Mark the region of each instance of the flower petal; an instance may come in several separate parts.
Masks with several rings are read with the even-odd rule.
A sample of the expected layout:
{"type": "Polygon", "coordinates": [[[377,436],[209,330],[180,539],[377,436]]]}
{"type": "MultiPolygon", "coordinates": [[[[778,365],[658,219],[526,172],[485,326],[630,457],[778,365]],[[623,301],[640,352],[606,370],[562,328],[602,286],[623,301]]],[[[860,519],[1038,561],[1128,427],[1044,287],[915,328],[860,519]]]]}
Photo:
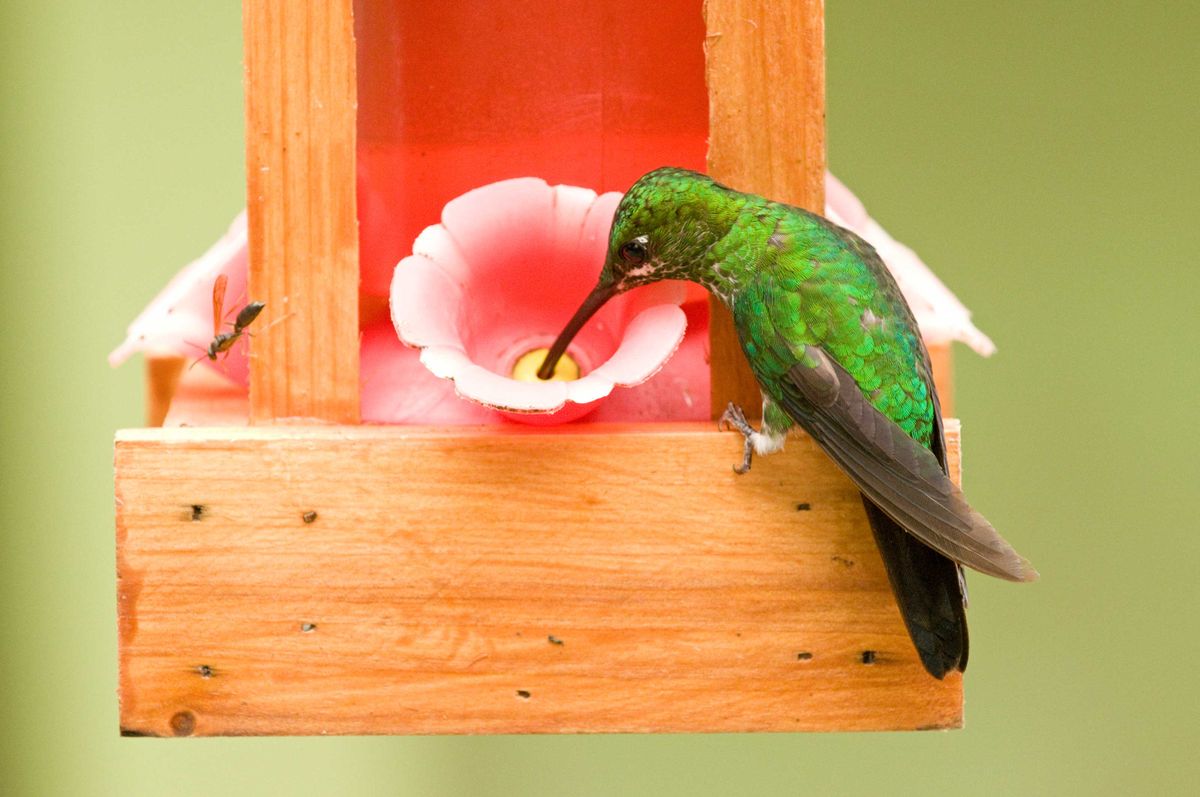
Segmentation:
{"type": "Polygon", "coordinates": [[[688,323],[688,329],[679,347],[659,372],[642,384],[630,389],[616,390],[599,405],[591,420],[595,422],[648,422],[668,420],[677,421],[709,421],[711,414],[708,320],[709,310],[708,303],[688,303],[684,308],[688,323]]]}
{"type": "Polygon", "coordinates": [[[554,192],[544,180],[526,177],[501,181],[472,190],[448,202],[442,213],[442,223],[461,254],[464,262],[470,263],[473,279],[487,278],[495,268],[507,265],[514,258],[543,248],[549,243],[552,220],[554,192]]]}
{"type": "Polygon", "coordinates": [[[561,408],[567,400],[567,382],[523,382],[498,375],[478,365],[471,363],[455,376],[455,386],[459,395],[493,408],[516,412],[553,412],[561,408]]]}
{"type": "MultiPolygon", "coordinates": [[[[617,207],[623,195],[616,192],[608,192],[598,196],[586,216],[581,241],[581,246],[585,252],[589,253],[595,252],[598,259],[597,263],[602,264],[617,207]]],[[[595,276],[599,275],[599,264],[595,276]]]]}
{"type": "Polygon", "coordinates": [[[436,262],[448,274],[461,281],[469,277],[470,269],[454,241],[444,226],[436,224],[425,228],[413,243],[413,254],[423,256],[436,262]]]}
{"type": "Polygon", "coordinates": [[[495,420],[493,411],[474,403],[460,400],[455,393],[453,382],[436,376],[420,362],[421,353],[402,344],[388,321],[382,321],[364,329],[360,358],[361,410],[363,421],[369,423],[410,423],[448,425],[484,424],[495,420]]]}
{"type": "MultiPolygon", "coordinates": [[[[188,264],[166,285],[129,326],[125,341],[110,353],[108,360],[112,367],[119,365],[135,352],[144,352],[151,355],[198,356],[212,338],[212,295],[214,282],[220,274],[225,274],[228,280],[226,291],[227,307],[232,308],[234,303],[245,300],[248,267],[246,215],[244,211],[235,218],[226,232],[200,257],[188,264]]],[[[244,355],[240,345],[231,350],[229,359],[221,361],[217,367],[244,384],[246,377],[244,355]]]]}
{"type": "Polygon", "coordinates": [[[405,258],[397,265],[393,279],[390,305],[391,317],[397,333],[404,343],[411,346],[446,346],[463,348],[462,322],[463,294],[460,283],[443,269],[439,263],[423,256],[412,255],[405,258]]]}
{"type": "Polygon", "coordinates": [[[567,384],[571,401],[582,403],[593,401],[611,391],[613,385],[631,387],[642,383],[659,371],[679,346],[686,330],[687,322],[683,311],[678,305],[667,304],[656,306],[642,312],[630,322],[618,349],[607,361],[581,379],[567,384]]]}
{"type": "MultiPolygon", "coordinates": [[[[585,222],[597,198],[596,193],[589,189],[575,186],[557,185],[553,187],[553,213],[550,244],[553,250],[571,258],[580,256],[589,257],[595,256],[593,247],[584,247],[585,222]]],[[[603,263],[598,258],[596,263],[603,263]]]]}
{"type": "Polygon", "coordinates": [[[443,379],[456,379],[474,364],[462,349],[451,346],[431,346],[420,350],[420,362],[432,373],[436,376],[443,379]]]}
{"type": "Polygon", "coordinates": [[[849,229],[857,231],[864,227],[869,219],[866,209],[860,200],[837,178],[831,172],[826,172],[825,179],[826,206],[825,215],[836,223],[849,229]]]}

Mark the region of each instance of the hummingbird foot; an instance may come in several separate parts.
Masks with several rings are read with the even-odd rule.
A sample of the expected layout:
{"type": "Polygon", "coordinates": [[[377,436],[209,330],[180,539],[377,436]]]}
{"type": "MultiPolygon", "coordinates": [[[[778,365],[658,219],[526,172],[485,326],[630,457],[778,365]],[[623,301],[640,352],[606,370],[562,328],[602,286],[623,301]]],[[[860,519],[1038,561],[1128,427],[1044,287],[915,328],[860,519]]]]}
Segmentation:
{"type": "Polygon", "coordinates": [[[754,439],[757,434],[753,428],[746,419],[742,409],[730,402],[718,422],[718,428],[723,431],[729,429],[735,429],[744,436],[744,452],[743,461],[738,465],[733,465],[733,472],[743,474],[750,470],[755,447],[754,439]]]}

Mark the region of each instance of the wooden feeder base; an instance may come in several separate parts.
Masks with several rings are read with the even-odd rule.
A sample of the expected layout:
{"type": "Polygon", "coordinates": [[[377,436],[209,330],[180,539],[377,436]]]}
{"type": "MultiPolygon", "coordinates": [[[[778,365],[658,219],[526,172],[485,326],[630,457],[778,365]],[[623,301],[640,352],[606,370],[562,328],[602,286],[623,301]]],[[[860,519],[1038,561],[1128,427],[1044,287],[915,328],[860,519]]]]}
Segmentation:
{"type": "MultiPolygon", "coordinates": [[[[465,429],[340,426],[137,429],[118,433],[116,451],[121,728],[128,735],[361,734],[892,730],[960,727],[963,680],[956,674],[939,683],[923,671],[898,615],[855,488],[804,435],[742,477],[731,472],[741,441],[704,423],[648,426],[579,426],[543,431],[505,426],[465,429]]],[[[948,444],[957,477],[959,424],[949,421],[948,444]]]]}

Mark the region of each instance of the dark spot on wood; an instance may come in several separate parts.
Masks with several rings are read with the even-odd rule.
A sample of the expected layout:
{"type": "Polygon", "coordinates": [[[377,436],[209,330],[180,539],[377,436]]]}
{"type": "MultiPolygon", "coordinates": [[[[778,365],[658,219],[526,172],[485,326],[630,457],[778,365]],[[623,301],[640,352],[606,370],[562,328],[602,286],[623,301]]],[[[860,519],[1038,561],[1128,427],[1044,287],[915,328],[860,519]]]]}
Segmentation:
{"type": "Polygon", "coordinates": [[[797,511],[811,511],[811,504],[807,502],[803,502],[795,504],[797,511]]]}
{"type": "Polygon", "coordinates": [[[547,638],[549,643],[555,645],[562,646],[566,643],[561,639],[553,635],[549,635],[547,638]]]}
{"type": "Polygon", "coordinates": [[[531,692],[524,690],[517,690],[516,694],[519,698],[527,700],[531,698],[531,692]]]}
{"type": "Polygon", "coordinates": [[[797,659],[801,661],[807,661],[813,659],[813,653],[806,651],[802,651],[797,654],[797,659]]]}
{"type": "Polygon", "coordinates": [[[171,717],[169,724],[175,736],[183,737],[191,735],[195,727],[195,716],[189,711],[180,711],[171,717]]]}
{"type": "Polygon", "coordinates": [[[301,624],[301,631],[304,633],[309,633],[315,631],[317,627],[314,623],[306,622],[301,624]]]}
{"type": "Polygon", "coordinates": [[[840,564],[847,568],[853,567],[855,563],[854,560],[838,555],[831,556],[831,560],[840,564]]]}
{"type": "Polygon", "coordinates": [[[861,658],[862,665],[873,665],[876,661],[877,655],[875,651],[871,650],[862,651],[861,658]]]}
{"type": "Polygon", "coordinates": [[[214,671],[211,666],[205,664],[197,666],[196,671],[202,678],[207,679],[213,677],[214,671]]]}
{"type": "Polygon", "coordinates": [[[306,512],[302,514],[302,519],[304,523],[309,524],[313,523],[317,518],[318,516],[316,512],[311,510],[306,512]]]}
{"type": "Polygon", "coordinates": [[[191,504],[191,514],[190,518],[192,522],[197,522],[201,520],[206,510],[205,506],[201,504],[191,504]]]}

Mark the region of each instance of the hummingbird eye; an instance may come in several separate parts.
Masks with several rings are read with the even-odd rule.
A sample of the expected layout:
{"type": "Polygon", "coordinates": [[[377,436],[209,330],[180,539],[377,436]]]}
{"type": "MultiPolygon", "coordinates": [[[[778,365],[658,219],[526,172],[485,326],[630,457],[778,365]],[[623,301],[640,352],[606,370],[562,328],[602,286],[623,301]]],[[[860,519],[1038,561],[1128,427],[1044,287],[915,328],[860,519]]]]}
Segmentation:
{"type": "Polygon", "coordinates": [[[622,259],[627,265],[636,266],[644,263],[648,256],[648,236],[640,236],[629,241],[620,247],[619,254],[622,259]]]}

